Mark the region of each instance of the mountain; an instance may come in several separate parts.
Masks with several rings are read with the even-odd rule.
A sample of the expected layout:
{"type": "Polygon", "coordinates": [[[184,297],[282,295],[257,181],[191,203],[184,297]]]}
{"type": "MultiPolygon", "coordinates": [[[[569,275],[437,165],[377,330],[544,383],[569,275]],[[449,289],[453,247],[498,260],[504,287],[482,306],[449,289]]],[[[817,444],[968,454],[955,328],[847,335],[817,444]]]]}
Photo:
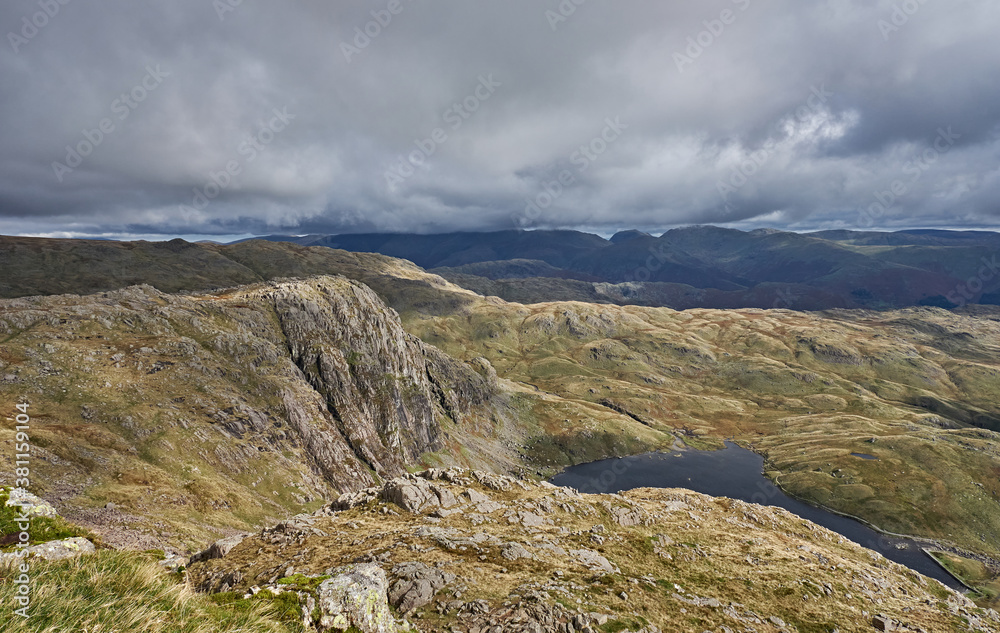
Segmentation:
{"type": "Polygon", "coordinates": [[[289,241],[307,246],[321,246],[357,252],[375,252],[411,261],[424,268],[462,265],[480,262],[513,259],[529,259],[543,261],[555,267],[564,267],[578,256],[604,247],[609,243],[599,236],[575,231],[511,231],[455,233],[431,235],[395,234],[354,234],[323,236],[314,235],[290,239],[285,236],[268,236],[261,238],[271,241],[289,241]]]}
{"type": "Polygon", "coordinates": [[[513,468],[517,456],[502,446],[501,435],[514,414],[510,400],[484,366],[457,361],[403,331],[398,316],[367,287],[340,277],[316,277],[309,280],[246,286],[219,294],[167,295],[145,285],[97,295],[42,297],[0,301],[0,390],[11,402],[28,400],[34,415],[38,487],[71,508],[64,515],[103,534],[108,543],[124,537],[115,523],[127,516],[147,541],[182,543],[204,537],[206,529],[243,527],[314,504],[319,500],[402,473],[421,461],[477,464],[501,471],[513,468]],[[111,513],[102,509],[108,502],[119,508],[111,513]]]}
{"type": "Polygon", "coordinates": [[[708,226],[697,226],[671,230],[658,237],[637,231],[623,231],[608,239],[572,231],[511,231],[425,235],[382,234],[290,237],[270,236],[263,239],[333,247],[358,252],[373,252],[408,259],[476,292],[488,292],[505,299],[529,303],[544,301],[553,296],[586,301],[597,299],[613,303],[690,308],[782,307],[796,309],[858,308],[888,309],[916,305],[956,306],[972,302],[990,303],[1000,286],[1000,264],[995,260],[1000,234],[983,231],[903,231],[894,233],[831,231],[801,234],[761,229],[747,232],[708,226]],[[546,267],[511,265],[507,262],[526,260],[545,263],[546,267]]]}
{"type": "Polygon", "coordinates": [[[923,230],[906,230],[894,232],[887,232],[836,230],[812,232],[806,235],[827,240],[867,246],[989,246],[996,247],[1000,246],[1000,234],[993,231],[923,230]]]}
{"type": "MultiPolygon", "coordinates": [[[[0,402],[28,402],[32,415],[32,490],[52,502],[65,517],[118,548],[196,551],[213,539],[259,530],[294,514],[317,512],[339,495],[385,484],[412,471],[449,465],[534,478],[552,475],[564,466],[678,446],[712,449],[728,437],[766,456],[767,476],[795,497],[864,519],[881,529],[929,538],[967,564],[1000,571],[1000,308],[799,311],[747,309],[675,309],[574,301],[515,303],[469,291],[407,261],[378,255],[257,240],[233,245],[126,243],[11,238],[3,251],[5,291],[19,297],[0,300],[0,402]]],[[[738,244],[742,235],[708,230],[669,236],[701,257],[697,243],[738,244]]],[[[802,250],[805,243],[781,233],[757,233],[762,248],[778,249],[776,238],[802,250]]],[[[13,484],[13,453],[0,453],[0,484],[13,484]]],[[[608,284],[536,276],[537,283],[583,284],[611,293],[608,284]]],[[[529,271],[547,270],[537,261],[510,263],[529,271]]],[[[4,426],[0,442],[14,443],[14,431],[4,426]]],[[[996,600],[985,587],[982,601],[996,600]]]]}

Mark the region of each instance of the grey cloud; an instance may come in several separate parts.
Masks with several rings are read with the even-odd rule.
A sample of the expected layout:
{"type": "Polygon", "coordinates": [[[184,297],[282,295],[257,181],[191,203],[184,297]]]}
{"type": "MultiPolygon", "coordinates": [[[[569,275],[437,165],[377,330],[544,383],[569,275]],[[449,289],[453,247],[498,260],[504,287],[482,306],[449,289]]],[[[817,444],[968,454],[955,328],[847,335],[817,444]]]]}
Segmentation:
{"type": "Polygon", "coordinates": [[[511,228],[563,173],[573,178],[522,226],[613,228],[708,223],[807,229],[933,226],[990,227],[999,223],[1000,51],[993,43],[1000,20],[1000,7],[988,0],[953,3],[883,0],[716,0],[700,3],[520,0],[497,3],[422,0],[270,3],[245,0],[219,15],[213,2],[186,0],[157,5],[111,0],[98,5],[71,0],[14,51],[24,20],[42,10],[37,0],[13,0],[0,8],[0,26],[8,36],[0,55],[0,135],[0,233],[107,235],[243,234],[276,232],[435,231],[511,228]],[[912,178],[914,160],[932,148],[940,128],[960,134],[877,218],[864,212],[897,180],[912,178]],[[574,154],[600,137],[607,118],[617,118],[629,126],[584,168],[574,154]],[[69,165],[67,146],[84,149],[95,148],[59,180],[53,162],[69,165]],[[295,116],[277,129],[270,125],[276,107],[295,116]],[[577,7],[564,21],[549,22],[560,5],[577,7]],[[481,81],[491,76],[495,85],[485,99],[481,81]],[[821,87],[829,93],[819,104],[812,95],[821,87]],[[158,68],[164,73],[156,85],[147,77],[158,68]]]}

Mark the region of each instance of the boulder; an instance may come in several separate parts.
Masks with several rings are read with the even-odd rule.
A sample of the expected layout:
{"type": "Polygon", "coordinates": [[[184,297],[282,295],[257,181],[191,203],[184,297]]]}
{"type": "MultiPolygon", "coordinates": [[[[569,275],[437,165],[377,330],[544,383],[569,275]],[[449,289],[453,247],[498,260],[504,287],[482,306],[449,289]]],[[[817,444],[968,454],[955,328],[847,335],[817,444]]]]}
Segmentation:
{"type": "Polygon", "coordinates": [[[606,558],[593,550],[585,549],[571,550],[570,553],[581,565],[592,571],[606,573],[617,573],[618,569],[606,558]]]}
{"type": "Polygon", "coordinates": [[[229,552],[247,538],[248,534],[237,535],[218,540],[206,549],[198,553],[191,557],[190,563],[202,562],[225,557],[229,552]]]}
{"type": "MultiPolygon", "coordinates": [[[[96,549],[93,543],[86,538],[78,537],[64,539],[48,542],[24,548],[24,557],[36,556],[48,560],[60,560],[93,553],[96,549]]],[[[0,563],[6,564],[20,560],[21,554],[17,553],[0,554],[0,563]]]]}
{"type": "Polygon", "coordinates": [[[316,626],[319,631],[346,630],[352,627],[364,633],[395,633],[401,630],[393,616],[387,600],[387,579],[384,571],[375,564],[357,564],[332,570],[333,577],[320,584],[317,593],[317,607],[320,613],[316,626]]]}
{"type": "Polygon", "coordinates": [[[21,488],[12,488],[9,492],[9,497],[6,502],[6,506],[20,506],[22,514],[37,517],[56,517],[58,514],[54,507],[46,501],[27,491],[21,488]]]}
{"type": "Polygon", "coordinates": [[[406,613],[430,603],[438,591],[454,581],[456,576],[419,562],[398,563],[391,572],[398,578],[393,584],[389,596],[389,602],[402,613],[406,613]]]}

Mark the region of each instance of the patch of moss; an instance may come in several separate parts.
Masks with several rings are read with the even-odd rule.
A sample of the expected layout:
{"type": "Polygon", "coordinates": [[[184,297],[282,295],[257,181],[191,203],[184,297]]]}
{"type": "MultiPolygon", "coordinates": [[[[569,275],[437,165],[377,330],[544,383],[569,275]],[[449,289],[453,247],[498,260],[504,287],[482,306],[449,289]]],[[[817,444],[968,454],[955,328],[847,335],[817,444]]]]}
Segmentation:
{"type": "Polygon", "coordinates": [[[287,585],[293,589],[298,589],[306,591],[314,591],[324,581],[332,577],[328,575],[314,576],[306,576],[300,573],[297,573],[292,575],[278,580],[276,584],[281,585],[287,585]]]}

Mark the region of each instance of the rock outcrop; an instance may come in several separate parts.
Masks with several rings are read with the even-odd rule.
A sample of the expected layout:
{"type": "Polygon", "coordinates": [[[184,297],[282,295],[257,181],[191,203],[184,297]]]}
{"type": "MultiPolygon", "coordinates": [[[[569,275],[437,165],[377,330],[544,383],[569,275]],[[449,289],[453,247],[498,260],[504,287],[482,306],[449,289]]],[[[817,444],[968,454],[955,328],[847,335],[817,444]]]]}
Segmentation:
{"type": "Polygon", "coordinates": [[[495,435],[511,415],[505,393],[496,380],[426,344],[402,329],[398,315],[365,285],[339,277],[318,277],[304,281],[282,281],[200,295],[167,295],[145,285],[99,295],[42,297],[0,301],[0,332],[6,340],[0,366],[12,376],[10,384],[0,383],[0,391],[32,385],[34,406],[45,413],[37,424],[59,424],[54,443],[34,449],[33,475],[44,481],[60,481],[68,518],[97,531],[110,545],[130,544],[117,527],[126,516],[162,548],[189,544],[192,526],[199,536],[255,529],[269,517],[293,514],[319,498],[330,498],[403,474],[426,456],[447,463],[455,461],[457,444],[465,446],[464,457],[479,465],[508,470],[516,457],[495,435]],[[76,499],[97,483],[107,486],[111,498],[76,499]],[[208,523],[186,521],[185,508],[210,518],[208,523]],[[72,398],[62,397],[66,380],[73,384],[72,398]]]}
{"type": "Polygon", "coordinates": [[[419,632],[595,633],[602,630],[655,633],[678,630],[721,631],[810,631],[820,622],[825,630],[857,630],[860,622],[886,630],[1000,632],[1000,615],[980,608],[960,594],[784,510],[678,490],[642,489],[619,495],[588,495],[564,488],[449,467],[409,475],[340,498],[330,506],[251,537],[225,558],[194,563],[189,570],[190,583],[203,592],[242,591],[248,596],[293,593],[306,614],[319,605],[327,620],[305,620],[315,629],[353,622],[362,631],[377,619],[392,627],[389,616],[344,615],[359,605],[404,617],[419,632]]]}
{"type": "Polygon", "coordinates": [[[317,607],[319,611],[319,617],[314,627],[319,631],[344,630],[353,627],[363,633],[395,633],[400,630],[387,602],[386,596],[387,588],[386,576],[382,569],[372,564],[362,564],[332,570],[333,577],[322,582],[317,591],[317,607]]]}
{"type": "Polygon", "coordinates": [[[37,557],[47,560],[60,560],[92,553],[96,551],[95,545],[88,539],[81,537],[71,537],[69,538],[50,541],[31,546],[23,549],[23,553],[0,553],[0,566],[20,561],[24,558],[37,557]]]}

